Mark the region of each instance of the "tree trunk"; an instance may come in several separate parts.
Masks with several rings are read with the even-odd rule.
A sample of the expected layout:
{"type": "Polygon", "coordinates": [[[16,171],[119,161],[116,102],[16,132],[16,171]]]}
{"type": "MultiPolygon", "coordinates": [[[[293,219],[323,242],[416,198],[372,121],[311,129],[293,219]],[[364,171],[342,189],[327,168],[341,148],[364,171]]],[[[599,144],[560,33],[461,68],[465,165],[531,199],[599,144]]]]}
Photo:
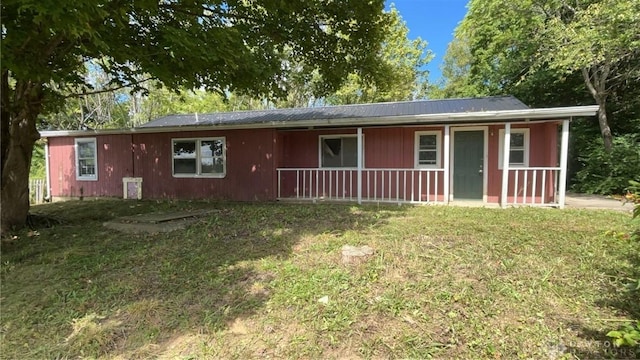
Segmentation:
{"type": "Polygon", "coordinates": [[[589,91],[599,107],[598,116],[599,125],[604,143],[605,151],[610,154],[613,144],[613,137],[608,122],[606,111],[606,103],[608,95],[606,85],[611,68],[609,64],[605,64],[600,66],[594,66],[582,69],[582,72],[585,83],[589,91]]]}
{"type": "Polygon", "coordinates": [[[598,119],[602,137],[604,142],[605,152],[610,153],[613,146],[613,137],[609,126],[608,121],[606,110],[606,99],[596,99],[596,101],[599,106],[598,115],[598,119]]]}
{"type": "Polygon", "coordinates": [[[17,81],[14,89],[9,90],[8,77],[3,72],[2,81],[3,92],[8,90],[14,96],[4,93],[2,99],[2,128],[1,128],[3,143],[1,175],[0,231],[3,235],[8,231],[20,228],[25,226],[29,209],[29,197],[28,184],[32,153],[35,141],[40,137],[36,127],[36,120],[41,108],[43,94],[41,85],[28,82],[17,81]]]}

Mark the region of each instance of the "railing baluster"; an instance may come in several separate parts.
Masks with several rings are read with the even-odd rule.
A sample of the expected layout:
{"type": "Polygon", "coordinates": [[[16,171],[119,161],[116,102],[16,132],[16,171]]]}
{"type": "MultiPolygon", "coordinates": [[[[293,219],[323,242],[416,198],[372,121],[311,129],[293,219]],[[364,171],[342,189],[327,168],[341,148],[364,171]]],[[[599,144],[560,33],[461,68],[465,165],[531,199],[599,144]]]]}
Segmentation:
{"type": "Polygon", "coordinates": [[[437,171],[434,171],[433,174],[434,177],[435,175],[436,183],[436,187],[433,191],[433,202],[438,202],[438,178],[440,177],[437,171]]]}
{"type": "Polygon", "coordinates": [[[558,203],[558,184],[559,180],[558,175],[558,170],[554,170],[553,173],[553,180],[554,178],[553,185],[554,183],[553,190],[553,203],[557,205],[558,203]]]}
{"type": "Polygon", "coordinates": [[[306,193],[306,176],[307,170],[304,170],[302,171],[303,175],[303,180],[302,193],[302,197],[304,200],[306,193]]]}
{"type": "Polygon", "coordinates": [[[329,199],[328,184],[328,180],[326,179],[330,178],[330,174],[331,173],[327,174],[327,170],[323,170],[323,198],[325,199],[329,199]]]}
{"type": "Polygon", "coordinates": [[[407,184],[407,170],[404,170],[403,173],[403,178],[404,176],[403,183],[403,201],[406,202],[407,188],[406,190],[407,184]]]}
{"type": "Polygon", "coordinates": [[[422,171],[420,170],[418,170],[419,177],[418,178],[418,199],[419,202],[422,202],[422,171]]]}
{"type": "Polygon", "coordinates": [[[331,171],[329,171],[329,192],[328,199],[332,199],[332,193],[333,195],[332,188],[332,183],[333,177],[331,171]]]}
{"type": "Polygon", "coordinates": [[[527,198],[526,198],[528,183],[528,170],[524,170],[524,182],[523,195],[523,199],[522,203],[525,204],[527,203],[527,198]]]}
{"type": "Polygon", "coordinates": [[[388,170],[388,201],[391,201],[392,199],[392,177],[391,175],[392,171],[390,170],[388,170]]]}
{"type": "Polygon", "coordinates": [[[374,170],[374,201],[377,201],[377,170],[374,170]]]}
{"type": "Polygon", "coordinates": [[[296,198],[299,198],[299,170],[296,170],[296,198]]]}
{"type": "Polygon", "coordinates": [[[543,170],[542,173],[542,200],[541,198],[542,204],[546,204],[547,203],[546,199],[547,195],[546,182],[547,170],[543,170]]]}
{"type": "Polygon", "coordinates": [[[395,170],[396,176],[396,200],[399,204],[399,171],[397,170],[395,170]]]}
{"type": "Polygon", "coordinates": [[[536,193],[537,177],[537,170],[534,169],[533,172],[533,177],[531,195],[531,203],[534,204],[535,204],[535,196],[537,192],[536,193]]]}
{"type": "Polygon", "coordinates": [[[370,200],[370,191],[371,187],[370,182],[370,171],[368,170],[366,171],[367,177],[366,175],[367,183],[367,188],[366,186],[367,191],[366,196],[367,200],[370,200]]]}
{"type": "Polygon", "coordinates": [[[415,170],[411,170],[411,201],[414,202],[415,202],[415,196],[414,198],[415,190],[415,170]]]}
{"type": "Polygon", "coordinates": [[[428,204],[430,201],[431,183],[430,179],[431,177],[431,173],[427,170],[426,169],[425,174],[427,179],[426,188],[426,200],[428,204]]]}
{"type": "Polygon", "coordinates": [[[381,201],[384,201],[385,185],[385,172],[383,169],[381,172],[381,201]]]}
{"type": "Polygon", "coordinates": [[[516,169],[514,173],[515,174],[514,179],[514,185],[513,200],[514,204],[515,204],[519,203],[517,201],[518,183],[519,177],[519,170],[516,169]]]}
{"type": "Polygon", "coordinates": [[[318,199],[320,198],[319,193],[319,170],[317,169],[314,170],[315,174],[315,187],[316,189],[315,198],[318,199]]]}

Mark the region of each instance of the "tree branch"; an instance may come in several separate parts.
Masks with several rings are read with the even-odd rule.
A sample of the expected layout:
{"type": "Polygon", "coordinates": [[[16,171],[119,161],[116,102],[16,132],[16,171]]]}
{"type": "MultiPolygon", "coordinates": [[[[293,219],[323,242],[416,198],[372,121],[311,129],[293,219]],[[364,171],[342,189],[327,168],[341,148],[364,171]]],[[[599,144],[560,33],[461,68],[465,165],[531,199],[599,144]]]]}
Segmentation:
{"type": "Polygon", "coordinates": [[[125,88],[137,85],[154,79],[154,77],[150,77],[143,79],[134,83],[130,83],[121,85],[113,88],[97,90],[95,91],[88,91],[79,93],[75,93],[68,95],[64,96],[63,99],[65,99],[83,96],[87,95],[91,95],[111,92],[119,90],[125,88]]]}
{"type": "Polygon", "coordinates": [[[595,99],[597,95],[597,92],[592,82],[592,80],[590,74],[590,69],[586,68],[582,68],[581,70],[584,80],[585,83],[589,91],[594,98],[595,99]]]}

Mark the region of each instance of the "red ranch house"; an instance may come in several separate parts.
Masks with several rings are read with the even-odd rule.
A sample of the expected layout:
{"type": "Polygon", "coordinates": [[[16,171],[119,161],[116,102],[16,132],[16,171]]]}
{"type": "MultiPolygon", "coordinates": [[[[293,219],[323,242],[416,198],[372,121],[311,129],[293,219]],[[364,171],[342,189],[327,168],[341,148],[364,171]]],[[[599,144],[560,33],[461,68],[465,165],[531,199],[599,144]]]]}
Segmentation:
{"type": "Polygon", "coordinates": [[[310,108],[166,116],[133,129],[84,131],[45,131],[40,134],[47,139],[47,193],[51,198],[86,197],[166,198],[253,201],[290,200],[413,203],[443,203],[472,200],[503,205],[564,206],[569,125],[573,116],[594,116],[598,106],[583,106],[531,109],[513,97],[489,97],[485,98],[417,101],[310,108]]]}

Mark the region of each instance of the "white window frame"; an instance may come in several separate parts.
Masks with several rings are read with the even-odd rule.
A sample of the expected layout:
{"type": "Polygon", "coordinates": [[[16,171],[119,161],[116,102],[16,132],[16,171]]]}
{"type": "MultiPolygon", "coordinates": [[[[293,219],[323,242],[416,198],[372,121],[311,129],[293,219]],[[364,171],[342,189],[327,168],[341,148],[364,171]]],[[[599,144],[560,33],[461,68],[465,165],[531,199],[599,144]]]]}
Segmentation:
{"type": "MultiPolygon", "coordinates": [[[[524,135],[524,145],[523,149],[515,149],[524,151],[523,157],[524,163],[520,163],[518,164],[512,163],[512,158],[510,155],[510,159],[509,168],[525,168],[529,166],[530,146],[530,128],[511,128],[510,133],[511,135],[519,133],[524,135]]],[[[503,170],[504,139],[504,129],[500,129],[499,132],[498,164],[498,169],[503,170]]],[[[515,150],[512,146],[509,150],[515,150]]]]}
{"type": "Polygon", "coordinates": [[[416,131],[414,138],[414,164],[415,168],[434,168],[438,169],[441,168],[441,160],[442,156],[441,151],[442,151],[441,138],[441,131],[416,131]],[[423,135],[436,135],[436,165],[424,164],[420,164],[419,161],[420,145],[419,138],[423,135]]]}
{"type": "MultiPolygon", "coordinates": [[[[325,169],[341,169],[339,170],[346,169],[357,169],[357,165],[353,167],[327,167],[323,166],[322,159],[323,150],[322,145],[324,139],[349,138],[356,138],[357,142],[357,134],[331,134],[329,135],[319,135],[319,141],[318,145],[319,153],[318,152],[319,160],[318,167],[325,169]]],[[[362,148],[363,165],[364,167],[364,133],[361,138],[363,139],[362,144],[363,150],[362,148]]]]}
{"type": "Polygon", "coordinates": [[[74,141],[75,161],[76,175],[76,180],[85,181],[98,181],[98,151],[97,140],[94,136],[90,138],[84,137],[82,138],[75,138],[74,141]],[[95,164],[94,171],[93,175],[80,175],[79,156],[78,147],[79,143],[93,143],[95,151],[93,159],[95,164]]]}
{"type": "MultiPolygon", "coordinates": [[[[172,170],[172,176],[176,178],[222,178],[226,177],[226,166],[227,162],[226,155],[226,137],[209,137],[205,138],[171,138],[171,156],[170,158],[172,170]],[[216,173],[210,174],[208,173],[202,174],[201,169],[201,142],[212,141],[217,141],[221,140],[223,144],[222,149],[223,171],[222,173],[216,173]],[[175,142],[185,142],[188,141],[196,141],[196,173],[192,174],[186,174],[182,173],[178,174],[175,173],[175,167],[174,146],[175,142]]],[[[217,158],[215,155],[213,158],[217,158]]]]}

